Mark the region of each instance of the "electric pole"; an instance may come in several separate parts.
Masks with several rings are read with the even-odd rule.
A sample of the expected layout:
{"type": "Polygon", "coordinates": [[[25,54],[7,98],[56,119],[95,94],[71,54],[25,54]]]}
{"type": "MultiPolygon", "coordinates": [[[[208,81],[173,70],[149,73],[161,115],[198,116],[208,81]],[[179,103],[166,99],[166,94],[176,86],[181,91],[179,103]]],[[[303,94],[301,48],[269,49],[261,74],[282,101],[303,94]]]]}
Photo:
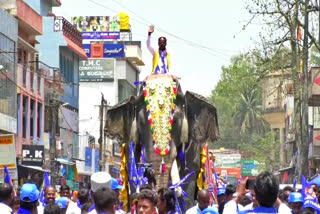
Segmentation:
{"type": "Polygon", "coordinates": [[[50,154],[50,158],[51,168],[50,166],[51,172],[51,180],[50,184],[54,186],[56,183],[56,169],[55,165],[56,151],[56,130],[57,108],[57,104],[54,99],[51,99],[50,102],[50,106],[49,106],[51,113],[50,111],[51,123],[51,141],[50,154]]]}
{"type": "Polygon", "coordinates": [[[309,28],[308,30],[309,20],[309,0],[305,0],[304,5],[305,12],[304,21],[304,28],[303,51],[303,66],[301,82],[301,88],[300,92],[301,96],[301,118],[300,122],[301,134],[301,145],[299,153],[300,153],[298,161],[300,168],[298,172],[300,178],[301,175],[308,176],[308,154],[309,148],[308,117],[308,101],[309,97],[308,92],[309,88],[308,55],[308,44],[309,46],[308,36],[309,28]]]}
{"type": "Polygon", "coordinates": [[[98,141],[99,145],[99,169],[100,171],[104,171],[105,167],[105,162],[104,155],[102,155],[105,151],[104,152],[105,148],[103,141],[104,143],[103,130],[103,126],[104,114],[104,110],[105,104],[106,102],[104,98],[104,95],[101,91],[101,95],[100,112],[100,136],[98,141]]]}

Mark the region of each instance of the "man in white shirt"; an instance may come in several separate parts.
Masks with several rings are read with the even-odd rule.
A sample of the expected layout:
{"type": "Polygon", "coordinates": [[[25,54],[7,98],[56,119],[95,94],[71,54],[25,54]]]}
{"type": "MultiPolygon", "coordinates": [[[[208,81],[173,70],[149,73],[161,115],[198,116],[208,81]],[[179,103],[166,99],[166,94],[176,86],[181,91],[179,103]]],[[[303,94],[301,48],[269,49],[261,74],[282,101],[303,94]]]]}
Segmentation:
{"type": "Polygon", "coordinates": [[[12,185],[11,185],[7,183],[3,183],[5,184],[0,184],[0,206],[1,214],[11,214],[12,212],[12,208],[10,207],[13,201],[14,193],[12,185]]]}
{"type": "Polygon", "coordinates": [[[148,33],[147,46],[148,49],[153,56],[153,63],[152,70],[152,74],[165,74],[169,72],[170,66],[170,55],[167,51],[166,47],[167,41],[165,37],[160,37],[158,40],[159,49],[158,50],[154,50],[154,49],[151,45],[151,40],[150,42],[151,36],[151,35],[154,31],[154,26],[151,26],[149,29],[148,33]]]}
{"type": "MultiPolygon", "coordinates": [[[[210,195],[208,191],[204,189],[203,189],[199,191],[198,190],[197,199],[198,204],[191,208],[187,210],[186,214],[201,214],[202,211],[209,207],[210,201],[210,195]]],[[[218,212],[215,213],[218,214],[218,212]]]]}
{"type": "MultiPolygon", "coordinates": [[[[94,195],[97,190],[101,188],[110,188],[111,176],[109,173],[105,172],[97,172],[93,174],[92,173],[91,180],[91,195],[94,199],[94,195]]],[[[97,214],[97,212],[95,208],[95,205],[93,205],[93,206],[90,210],[89,214],[97,214]]]]}

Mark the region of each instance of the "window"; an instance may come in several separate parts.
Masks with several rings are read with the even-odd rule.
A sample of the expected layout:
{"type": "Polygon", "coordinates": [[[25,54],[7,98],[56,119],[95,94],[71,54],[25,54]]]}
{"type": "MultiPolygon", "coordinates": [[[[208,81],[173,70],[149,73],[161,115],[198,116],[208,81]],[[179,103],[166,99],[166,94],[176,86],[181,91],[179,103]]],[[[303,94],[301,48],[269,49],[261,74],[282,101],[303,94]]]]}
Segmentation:
{"type": "Polygon", "coordinates": [[[30,107],[30,122],[29,120],[30,124],[30,138],[32,139],[34,138],[35,126],[35,113],[36,115],[35,108],[36,104],[34,100],[31,100],[30,107]]]}
{"type": "Polygon", "coordinates": [[[42,121],[42,117],[41,119],[42,115],[42,104],[38,103],[37,112],[37,138],[40,138],[41,137],[40,133],[42,132],[42,127],[41,125],[42,121]]]}

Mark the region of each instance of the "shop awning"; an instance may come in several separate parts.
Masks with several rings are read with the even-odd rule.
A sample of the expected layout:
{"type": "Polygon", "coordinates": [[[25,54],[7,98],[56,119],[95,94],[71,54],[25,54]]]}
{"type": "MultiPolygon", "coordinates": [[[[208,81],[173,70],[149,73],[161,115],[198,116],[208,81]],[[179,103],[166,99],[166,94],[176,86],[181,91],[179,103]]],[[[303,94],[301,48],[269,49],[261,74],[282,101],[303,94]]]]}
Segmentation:
{"type": "Polygon", "coordinates": [[[37,166],[33,166],[23,165],[18,165],[18,166],[31,169],[40,171],[45,172],[50,172],[50,170],[46,170],[41,167],[37,166]]]}
{"type": "Polygon", "coordinates": [[[69,48],[77,54],[84,60],[87,60],[88,58],[84,51],[82,47],[80,47],[70,39],[66,36],[64,36],[64,38],[67,43],[68,48],[69,48]]]}
{"type": "Polygon", "coordinates": [[[62,164],[66,165],[70,165],[71,166],[75,165],[75,162],[69,161],[65,159],[61,158],[56,158],[56,161],[62,164]]]}

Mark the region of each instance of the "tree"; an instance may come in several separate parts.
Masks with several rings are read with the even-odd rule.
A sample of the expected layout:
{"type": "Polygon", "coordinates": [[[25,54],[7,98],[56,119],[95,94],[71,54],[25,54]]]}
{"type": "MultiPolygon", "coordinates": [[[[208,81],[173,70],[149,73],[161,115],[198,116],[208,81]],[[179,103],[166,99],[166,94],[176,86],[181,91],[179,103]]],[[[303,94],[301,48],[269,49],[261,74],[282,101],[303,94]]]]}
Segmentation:
{"type": "Polygon", "coordinates": [[[253,16],[262,18],[271,34],[263,37],[263,48],[266,50],[274,50],[280,47],[289,47],[291,52],[290,62],[291,60],[290,66],[292,70],[292,78],[294,85],[294,118],[295,138],[300,152],[298,155],[298,163],[296,169],[300,179],[302,174],[307,176],[308,163],[307,161],[309,144],[308,139],[308,50],[313,43],[319,50],[319,46],[316,42],[316,40],[309,31],[309,16],[310,12],[319,11],[319,7],[311,5],[309,5],[309,0],[302,1],[300,0],[253,0],[255,1],[249,0],[247,8],[253,16]],[[301,34],[302,28],[304,30],[303,43],[301,34]],[[303,69],[300,69],[301,59],[302,61],[303,69]]]}
{"type": "Polygon", "coordinates": [[[236,56],[231,59],[231,64],[226,67],[222,67],[222,71],[221,78],[212,93],[211,100],[217,109],[219,117],[219,125],[221,138],[213,144],[213,148],[218,148],[223,147],[231,149],[237,149],[242,152],[244,158],[250,158],[267,163],[263,166],[270,170],[274,170],[278,168],[277,161],[278,155],[275,153],[279,151],[273,132],[272,134],[269,128],[263,119],[261,113],[261,105],[262,101],[261,94],[261,84],[262,76],[265,75],[267,69],[260,67],[262,60],[271,61],[274,59],[263,59],[258,51],[253,52],[236,56]],[[273,155],[269,154],[271,150],[273,155]]]}

